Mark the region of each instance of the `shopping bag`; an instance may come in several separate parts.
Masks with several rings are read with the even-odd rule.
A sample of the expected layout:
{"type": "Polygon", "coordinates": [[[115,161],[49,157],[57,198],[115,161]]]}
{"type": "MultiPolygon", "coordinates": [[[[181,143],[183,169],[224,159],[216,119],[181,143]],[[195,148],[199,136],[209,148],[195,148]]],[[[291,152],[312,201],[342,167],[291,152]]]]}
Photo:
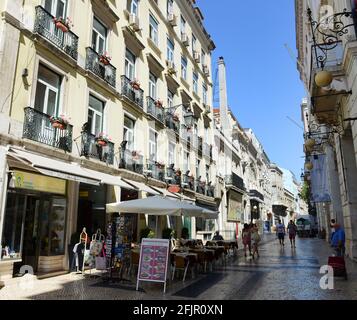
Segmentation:
{"type": "Polygon", "coordinates": [[[332,267],[334,272],[334,276],[339,277],[344,277],[346,280],[347,278],[347,272],[346,268],[345,261],[344,257],[330,256],[328,259],[328,265],[332,267]]]}
{"type": "Polygon", "coordinates": [[[103,248],[104,238],[104,236],[102,235],[95,234],[92,236],[92,240],[90,244],[90,251],[91,255],[96,256],[94,257],[99,256],[103,248]]]}

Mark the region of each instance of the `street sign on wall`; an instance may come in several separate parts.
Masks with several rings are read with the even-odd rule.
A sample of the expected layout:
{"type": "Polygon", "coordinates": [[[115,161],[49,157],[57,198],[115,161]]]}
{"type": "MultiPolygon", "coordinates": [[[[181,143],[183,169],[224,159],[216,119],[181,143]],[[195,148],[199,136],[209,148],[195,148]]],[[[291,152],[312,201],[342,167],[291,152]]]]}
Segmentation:
{"type": "Polygon", "coordinates": [[[137,285],[136,290],[138,290],[140,281],[164,283],[164,292],[166,292],[166,284],[170,243],[169,239],[142,239],[140,254],[139,267],[138,272],[137,285]]]}

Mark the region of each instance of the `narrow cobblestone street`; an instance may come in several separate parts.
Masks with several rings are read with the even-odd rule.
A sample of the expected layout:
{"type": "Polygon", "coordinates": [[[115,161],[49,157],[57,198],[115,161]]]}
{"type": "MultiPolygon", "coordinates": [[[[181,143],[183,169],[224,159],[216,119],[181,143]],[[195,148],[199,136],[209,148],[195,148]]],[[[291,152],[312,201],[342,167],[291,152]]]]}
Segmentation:
{"type": "Polygon", "coordinates": [[[18,284],[0,289],[0,299],[33,299],[37,300],[50,299],[62,299],[83,300],[87,299],[118,300],[146,300],[150,299],[179,300],[208,300],[212,299],[225,300],[292,300],[357,299],[357,271],[356,264],[347,259],[348,281],[336,277],[333,290],[321,290],[319,281],[322,276],[319,272],[320,267],[326,264],[330,249],[326,243],[319,239],[297,239],[296,251],[291,248],[289,243],[285,243],[285,248],[281,249],[274,235],[266,235],[260,249],[260,258],[254,260],[244,258],[242,251],[240,250],[237,259],[231,259],[225,267],[216,266],[213,271],[206,274],[200,274],[194,279],[189,278],[184,284],[178,280],[168,284],[167,294],[163,294],[162,285],[148,284],[143,284],[140,291],[135,291],[135,279],[130,283],[106,283],[97,278],[85,278],[81,275],[69,274],[43,280],[35,280],[33,288],[28,288],[23,284],[18,284]]]}

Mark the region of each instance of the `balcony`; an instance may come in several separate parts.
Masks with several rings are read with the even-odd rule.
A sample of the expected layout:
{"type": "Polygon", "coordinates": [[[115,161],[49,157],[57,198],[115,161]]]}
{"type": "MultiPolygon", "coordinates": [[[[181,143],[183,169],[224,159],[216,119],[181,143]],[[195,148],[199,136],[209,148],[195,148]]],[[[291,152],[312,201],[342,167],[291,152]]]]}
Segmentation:
{"type": "Polygon", "coordinates": [[[144,168],[144,163],[143,156],[134,151],[120,149],[120,159],[119,168],[128,170],[139,174],[143,174],[144,168]]]}
{"type": "Polygon", "coordinates": [[[180,132],[180,122],[178,118],[174,115],[167,111],[165,119],[165,123],[166,127],[170,129],[175,131],[175,133],[179,134],[180,132]]]}
{"type": "Polygon", "coordinates": [[[81,141],[81,148],[82,146],[81,152],[81,156],[89,157],[97,159],[108,164],[113,165],[114,163],[114,143],[110,142],[108,142],[106,146],[102,146],[97,144],[96,137],[95,135],[85,132],[82,132],[81,141]]]}
{"type": "Polygon", "coordinates": [[[264,202],[264,195],[259,192],[260,191],[254,190],[250,190],[249,195],[251,199],[253,198],[258,199],[262,202],[264,202]]]}
{"type": "Polygon", "coordinates": [[[86,70],[89,70],[101,79],[108,83],[108,84],[114,88],[116,87],[116,68],[109,63],[110,64],[105,64],[100,61],[101,57],[96,51],[89,47],[87,47],[86,52],[87,50],[86,65],[86,70]]]}
{"type": "Polygon", "coordinates": [[[207,185],[205,181],[200,181],[202,180],[198,179],[196,181],[196,192],[200,194],[205,195],[207,194],[207,185]]]}
{"type": "Polygon", "coordinates": [[[203,143],[203,154],[205,157],[213,159],[212,158],[212,146],[206,143],[203,143]]]}
{"type": "Polygon", "coordinates": [[[338,112],[337,112],[341,99],[348,93],[347,88],[343,89],[342,87],[338,89],[334,88],[334,83],[331,84],[331,90],[327,90],[324,88],[318,86],[315,81],[316,74],[322,71],[321,64],[325,65],[324,66],[323,70],[329,72],[335,78],[341,78],[344,74],[342,63],[343,62],[344,50],[342,40],[328,45],[330,49],[326,51],[321,49],[327,46],[323,44],[312,46],[312,60],[310,86],[311,96],[312,112],[319,124],[325,124],[336,125],[338,122],[338,112]]]}
{"type": "Polygon", "coordinates": [[[124,75],[121,78],[121,94],[142,109],[143,109],[144,105],[144,100],[143,95],[144,97],[144,91],[141,89],[132,85],[132,81],[124,75]]]}
{"type": "Polygon", "coordinates": [[[174,165],[172,165],[166,169],[166,182],[169,184],[174,185],[181,186],[181,173],[179,170],[175,170],[174,167],[174,165]]]}
{"type": "Polygon", "coordinates": [[[156,100],[150,97],[147,97],[147,113],[155,119],[163,124],[165,122],[164,119],[164,109],[162,105],[156,100]]]}
{"type": "Polygon", "coordinates": [[[245,185],[243,180],[241,177],[234,173],[231,174],[233,175],[227,175],[225,178],[225,182],[227,186],[233,186],[239,189],[240,190],[245,191],[245,185]]]}
{"type": "Polygon", "coordinates": [[[36,14],[34,28],[34,32],[40,35],[45,38],[45,39],[75,60],[77,60],[78,56],[78,36],[71,31],[65,32],[56,27],[53,16],[42,7],[37,5],[36,10],[36,14]]]}
{"type": "Polygon", "coordinates": [[[165,166],[155,161],[148,161],[147,166],[145,173],[150,177],[154,179],[159,180],[165,182],[165,166]]]}
{"type": "Polygon", "coordinates": [[[195,180],[193,176],[190,176],[186,174],[185,173],[182,177],[182,180],[183,188],[188,190],[195,191],[195,180]]]}
{"type": "Polygon", "coordinates": [[[69,152],[73,151],[72,150],[72,137],[73,125],[67,125],[66,129],[53,128],[50,120],[50,116],[34,109],[29,107],[24,109],[25,114],[23,132],[23,138],[25,138],[45,144],[49,146],[69,152]]]}
{"type": "Polygon", "coordinates": [[[194,141],[193,132],[189,129],[185,128],[184,127],[182,131],[181,129],[182,136],[181,136],[183,140],[187,141],[188,145],[189,146],[193,146],[194,141]]]}

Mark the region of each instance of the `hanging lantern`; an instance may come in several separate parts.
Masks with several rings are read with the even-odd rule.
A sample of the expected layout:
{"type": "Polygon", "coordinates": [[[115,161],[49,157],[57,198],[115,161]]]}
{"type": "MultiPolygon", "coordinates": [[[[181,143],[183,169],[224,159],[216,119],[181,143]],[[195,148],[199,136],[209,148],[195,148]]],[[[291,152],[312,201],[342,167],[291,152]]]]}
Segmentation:
{"type": "Polygon", "coordinates": [[[311,171],[313,168],[313,163],[312,162],[308,162],[304,164],[306,165],[305,166],[306,170],[307,170],[311,171]]]}
{"type": "Polygon", "coordinates": [[[329,86],[332,82],[333,80],[333,76],[331,72],[325,71],[319,71],[315,76],[315,82],[318,87],[325,87],[329,86]]]}
{"type": "Polygon", "coordinates": [[[316,142],[314,139],[307,139],[305,143],[305,145],[308,151],[309,150],[311,149],[315,146],[316,142]]]}
{"type": "Polygon", "coordinates": [[[185,114],[184,117],[185,123],[188,128],[189,128],[193,127],[194,121],[194,115],[192,111],[190,110],[192,109],[188,109],[185,114]]]}

